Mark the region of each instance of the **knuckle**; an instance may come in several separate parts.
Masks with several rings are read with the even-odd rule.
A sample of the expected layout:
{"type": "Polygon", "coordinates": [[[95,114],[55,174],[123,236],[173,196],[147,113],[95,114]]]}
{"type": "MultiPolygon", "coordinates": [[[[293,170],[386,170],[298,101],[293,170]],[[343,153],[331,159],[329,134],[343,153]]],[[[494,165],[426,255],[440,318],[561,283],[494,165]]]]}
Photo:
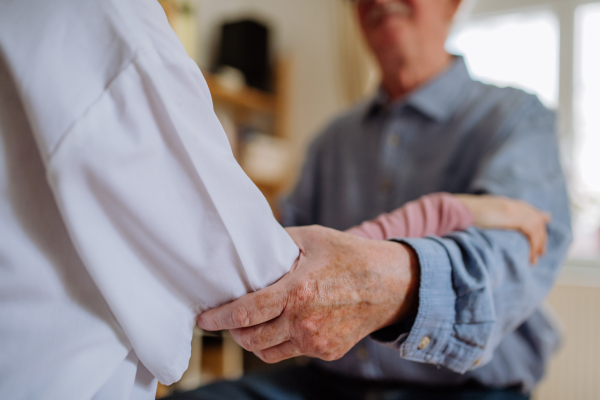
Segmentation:
{"type": "Polygon", "coordinates": [[[334,361],[339,359],[343,357],[344,354],[340,352],[329,352],[323,359],[326,361],[334,361]]]}
{"type": "Polygon", "coordinates": [[[242,347],[248,351],[253,351],[257,350],[257,344],[253,336],[249,335],[241,335],[239,338],[239,343],[242,347]]]}
{"type": "Polygon", "coordinates": [[[234,310],[232,314],[232,321],[235,326],[244,327],[246,327],[250,325],[250,317],[248,312],[245,307],[241,306],[237,306],[234,310]]]}
{"type": "Polygon", "coordinates": [[[330,347],[328,341],[325,339],[320,337],[316,337],[312,339],[311,339],[309,343],[309,345],[311,348],[312,352],[318,354],[320,358],[322,358],[327,357],[330,353],[330,347]]]}
{"type": "Polygon", "coordinates": [[[545,228],[546,224],[544,219],[540,217],[538,217],[534,220],[533,224],[539,229],[545,228]]]}
{"type": "Polygon", "coordinates": [[[253,354],[257,356],[260,360],[266,363],[273,363],[270,361],[270,357],[267,353],[259,351],[254,351],[253,354]]]}
{"type": "Polygon", "coordinates": [[[318,333],[318,328],[316,323],[311,319],[305,319],[300,322],[300,328],[304,335],[309,337],[310,342],[311,341],[315,340],[315,337],[318,333]]]}
{"type": "Polygon", "coordinates": [[[261,355],[263,356],[260,357],[264,362],[269,364],[273,364],[279,361],[279,357],[272,353],[273,352],[269,352],[267,353],[261,355]]]}

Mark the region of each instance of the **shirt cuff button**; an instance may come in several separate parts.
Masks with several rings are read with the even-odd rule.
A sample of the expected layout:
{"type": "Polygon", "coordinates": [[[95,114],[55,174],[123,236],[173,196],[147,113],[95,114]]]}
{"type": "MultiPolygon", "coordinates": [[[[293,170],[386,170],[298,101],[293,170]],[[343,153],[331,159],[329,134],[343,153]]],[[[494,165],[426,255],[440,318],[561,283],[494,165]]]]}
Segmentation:
{"type": "Polygon", "coordinates": [[[427,348],[430,344],[431,343],[431,339],[427,336],[424,336],[420,341],[420,342],[417,348],[419,349],[417,350],[423,350],[427,348]]]}

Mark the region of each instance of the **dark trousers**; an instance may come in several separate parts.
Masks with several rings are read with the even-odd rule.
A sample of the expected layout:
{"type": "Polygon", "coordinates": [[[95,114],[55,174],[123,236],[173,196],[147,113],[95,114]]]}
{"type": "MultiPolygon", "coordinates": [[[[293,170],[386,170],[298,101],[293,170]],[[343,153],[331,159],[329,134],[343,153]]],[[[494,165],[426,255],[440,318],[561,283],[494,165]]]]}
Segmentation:
{"type": "Polygon", "coordinates": [[[330,373],[309,365],[310,366],[296,366],[273,369],[260,373],[247,375],[236,381],[224,381],[205,386],[193,391],[172,396],[167,400],[418,400],[528,400],[529,396],[514,390],[493,390],[481,388],[470,385],[458,388],[436,388],[416,387],[390,383],[384,383],[344,377],[330,373]]]}

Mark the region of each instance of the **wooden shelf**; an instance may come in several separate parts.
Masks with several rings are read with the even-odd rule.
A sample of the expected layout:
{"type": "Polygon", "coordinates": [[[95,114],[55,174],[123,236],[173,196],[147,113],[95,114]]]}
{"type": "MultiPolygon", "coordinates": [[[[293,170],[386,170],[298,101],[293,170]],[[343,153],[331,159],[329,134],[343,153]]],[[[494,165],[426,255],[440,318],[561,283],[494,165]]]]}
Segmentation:
{"type": "Polygon", "coordinates": [[[212,96],[215,103],[219,102],[224,103],[244,111],[253,112],[258,112],[270,114],[275,114],[277,101],[275,95],[264,92],[254,88],[246,87],[238,91],[233,91],[226,88],[219,84],[215,77],[206,72],[204,75],[212,96]]]}
{"type": "MultiPolygon", "coordinates": [[[[290,74],[290,59],[283,57],[276,61],[274,73],[274,92],[270,93],[246,86],[238,90],[232,90],[220,84],[216,76],[208,72],[203,71],[204,76],[211,94],[215,108],[227,114],[229,118],[237,127],[252,126],[258,121],[260,132],[289,142],[289,122],[290,74]]],[[[276,209],[278,196],[282,193],[289,179],[287,175],[276,181],[258,176],[252,176],[251,171],[246,172],[266,197],[272,207],[276,209]]],[[[246,150],[240,141],[234,147],[240,150],[236,155],[242,168],[247,167],[246,150]]],[[[290,169],[288,165],[284,167],[286,171],[290,169]]]]}

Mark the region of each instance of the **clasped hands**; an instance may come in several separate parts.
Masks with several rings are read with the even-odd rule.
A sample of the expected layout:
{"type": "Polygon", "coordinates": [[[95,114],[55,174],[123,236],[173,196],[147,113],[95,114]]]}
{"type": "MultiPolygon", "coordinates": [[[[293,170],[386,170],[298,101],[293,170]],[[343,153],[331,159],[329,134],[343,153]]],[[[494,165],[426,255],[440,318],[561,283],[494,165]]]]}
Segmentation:
{"type": "Polygon", "coordinates": [[[243,348],[253,352],[263,360],[270,363],[297,356],[304,355],[329,360],[340,358],[360,340],[372,332],[388,325],[408,314],[416,305],[418,282],[418,269],[416,258],[408,247],[394,242],[369,240],[319,226],[299,228],[287,228],[288,232],[300,248],[300,256],[288,274],[271,286],[243,297],[229,304],[206,312],[199,317],[199,326],[206,330],[218,330],[229,329],[232,336],[243,348]]]}
{"type": "MultiPolygon", "coordinates": [[[[253,352],[265,362],[272,363],[303,355],[330,361],[340,358],[362,339],[373,332],[415,314],[418,306],[419,262],[414,250],[406,245],[394,242],[369,240],[319,226],[286,229],[300,249],[300,256],[290,271],[276,283],[264,289],[244,296],[230,303],[202,314],[198,320],[199,326],[207,331],[229,330],[235,341],[245,349],[253,352]]],[[[547,238],[546,229],[549,216],[522,202],[489,196],[477,197],[465,196],[459,199],[473,211],[476,225],[485,228],[501,228],[518,230],[525,234],[530,243],[532,262],[544,253],[547,238]]]]}

